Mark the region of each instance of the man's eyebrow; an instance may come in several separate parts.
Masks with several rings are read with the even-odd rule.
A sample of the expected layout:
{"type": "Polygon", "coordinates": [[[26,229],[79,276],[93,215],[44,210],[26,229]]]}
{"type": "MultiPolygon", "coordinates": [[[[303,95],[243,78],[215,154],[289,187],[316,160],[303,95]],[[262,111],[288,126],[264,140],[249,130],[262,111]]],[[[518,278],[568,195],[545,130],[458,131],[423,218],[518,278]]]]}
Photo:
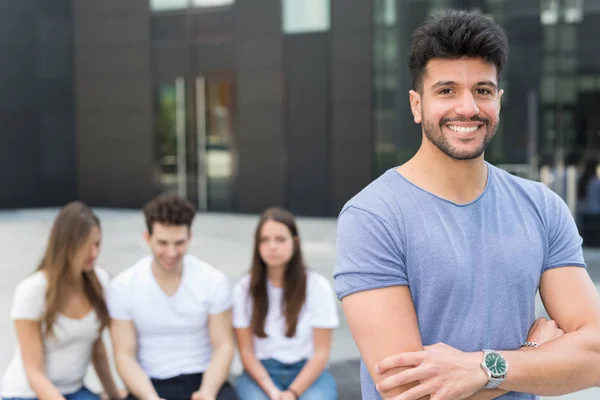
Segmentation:
{"type": "MultiPolygon", "coordinates": [[[[446,86],[455,86],[458,84],[454,81],[439,81],[434,84],[430,87],[433,89],[446,86]]],[[[497,89],[497,84],[492,81],[480,81],[474,86],[489,86],[495,89],[497,89]]]]}
{"type": "Polygon", "coordinates": [[[478,86],[490,86],[494,88],[495,89],[497,89],[497,84],[491,81],[482,81],[475,84],[478,86]]]}
{"type": "Polygon", "coordinates": [[[457,84],[456,82],[452,81],[439,81],[434,84],[433,84],[431,88],[433,89],[444,86],[456,86],[457,84]]]}

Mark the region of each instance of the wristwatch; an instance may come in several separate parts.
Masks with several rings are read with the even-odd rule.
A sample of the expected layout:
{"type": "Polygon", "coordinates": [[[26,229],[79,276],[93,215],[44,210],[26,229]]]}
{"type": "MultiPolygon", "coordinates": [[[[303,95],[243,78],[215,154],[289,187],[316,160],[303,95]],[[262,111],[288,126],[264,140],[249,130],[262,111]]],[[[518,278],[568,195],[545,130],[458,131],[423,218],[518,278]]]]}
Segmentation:
{"type": "Polygon", "coordinates": [[[499,353],[493,350],[483,350],[484,356],[481,366],[488,376],[489,381],[483,388],[497,388],[505,380],[508,369],[508,364],[505,358],[499,353]]]}

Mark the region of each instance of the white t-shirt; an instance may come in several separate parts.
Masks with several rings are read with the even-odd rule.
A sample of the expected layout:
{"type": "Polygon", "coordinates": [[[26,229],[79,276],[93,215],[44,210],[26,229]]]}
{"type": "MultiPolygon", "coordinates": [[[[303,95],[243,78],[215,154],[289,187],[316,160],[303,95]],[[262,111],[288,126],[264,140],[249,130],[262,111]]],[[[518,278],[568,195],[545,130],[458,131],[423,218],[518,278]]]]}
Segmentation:
{"type": "MultiPolygon", "coordinates": [[[[45,373],[48,378],[62,394],[69,394],[77,391],[82,387],[85,374],[92,355],[93,344],[100,336],[99,332],[100,322],[93,308],[87,315],[80,319],[69,318],[59,313],[53,326],[53,336],[43,335],[45,373]]],[[[44,272],[38,271],[20,282],[15,291],[11,314],[11,320],[41,320],[45,309],[45,298],[47,283],[44,272]]],[[[19,345],[18,343],[16,352],[8,366],[2,380],[2,397],[8,398],[12,397],[33,398],[38,397],[30,386],[27,379],[19,345]]],[[[106,289],[110,278],[107,272],[96,266],[95,271],[102,286],[106,289]]]]}
{"type": "Polygon", "coordinates": [[[226,275],[214,267],[190,255],[184,256],[181,282],[174,296],[168,296],[159,286],[151,270],[153,256],[146,257],[114,278],[108,291],[107,301],[111,319],[133,321],[137,331],[138,349],[137,359],[143,369],[150,378],[165,379],[184,374],[201,373],[206,370],[211,359],[212,349],[208,327],[208,315],[220,314],[232,307],[231,285],[226,275]]]}
{"type": "MultiPolygon", "coordinates": [[[[274,287],[268,280],[267,289],[269,301],[269,308],[265,323],[266,338],[259,338],[255,335],[253,341],[255,354],[259,360],[272,359],[288,364],[311,358],[313,354],[313,328],[322,328],[335,329],[339,324],[335,297],[330,283],[322,276],[309,270],[307,278],[307,284],[306,301],[299,315],[295,336],[290,338],[285,336],[285,317],[282,311],[283,288],[274,287]]],[[[252,306],[252,301],[249,295],[250,276],[246,275],[235,285],[234,294],[233,327],[238,328],[247,328],[251,326],[252,306]]]]}

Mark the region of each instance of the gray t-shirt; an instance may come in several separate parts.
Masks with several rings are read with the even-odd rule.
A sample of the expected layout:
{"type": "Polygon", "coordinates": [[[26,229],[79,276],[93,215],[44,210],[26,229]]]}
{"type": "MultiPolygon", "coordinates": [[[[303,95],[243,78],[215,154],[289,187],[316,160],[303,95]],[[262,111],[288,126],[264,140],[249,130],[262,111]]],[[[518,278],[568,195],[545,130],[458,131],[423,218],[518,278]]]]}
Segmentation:
{"type": "MultiPolygon", "coordinates": [[[[489,173],[487,186],[482,194],[470,204],[460,205],[443,199],[412,184],[393,169],[387,171],[348,202],[340,213],[337,229],[337,260],[334,274],[336,291],[339,298],[361,291],[392,286],[409,286],[417,315],[421,337],[424,345],[442,342],[466,352],[479,351],[483,349],[510,350],[518,349],[525,340],[535,317],[535,298],[542,274],[549,269],[567,266],[586,267],[581,248],[582,240],[567,206],[561,198],[542,184],[515,177],[487,163],[489,173]]],[[[367,400],[381,399],[363,363],[361,369],[362,399],[367,400]]],[[[531,394],[508,393],[501,398],[536,399],[531,394]]]]}

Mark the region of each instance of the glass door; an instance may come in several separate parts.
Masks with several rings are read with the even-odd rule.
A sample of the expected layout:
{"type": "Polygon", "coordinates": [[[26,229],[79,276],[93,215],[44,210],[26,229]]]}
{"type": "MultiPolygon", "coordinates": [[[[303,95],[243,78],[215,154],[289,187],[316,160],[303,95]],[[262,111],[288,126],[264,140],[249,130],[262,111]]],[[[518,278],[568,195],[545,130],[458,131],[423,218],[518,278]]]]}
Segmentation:
{"type": "Polygon", "coordinates": [[[197,76],[195,81],[197,122],[198,177],[199,208],[214,211],[229,211],[234,209],[233,192],[236,173],[236,156],[233,123],[233,96],[234,90],[232,76],[197,76]]]}
{"type": "Polygon", "coordinates": [[[157,87],[157,111],[158,175],[160,191],[176,193],[196,203],[199,210],[218,211],[234,211],[233,191],[236,172],[236,156],[233,126],[233,98],[234,88],[232,75],[210,75],[187,79],[181,76],[170,79],[159,80],[157,87]]]}
{"type": "Polygon", "coordinates": [[[157,133],[158,145],[159,175],[158,179],[161,192],[173,192],[187,198],[186,138],[185,87],[185,81],[183,77],[178,77],[172,80],[159,82],[157,97],[157,133]]]}

